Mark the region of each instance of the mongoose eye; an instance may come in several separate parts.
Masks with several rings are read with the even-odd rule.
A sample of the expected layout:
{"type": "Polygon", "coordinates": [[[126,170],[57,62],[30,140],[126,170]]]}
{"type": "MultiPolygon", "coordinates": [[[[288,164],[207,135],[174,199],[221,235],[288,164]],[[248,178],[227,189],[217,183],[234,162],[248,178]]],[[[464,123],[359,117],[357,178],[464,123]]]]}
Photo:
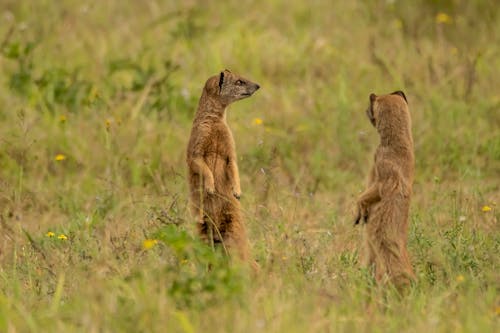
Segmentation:
{"type": "Polygon", "coordinates": [[[234,83],[239,86],[246,84],[245,83],[245,82],[241,80],[238,80],[234,83]]]}

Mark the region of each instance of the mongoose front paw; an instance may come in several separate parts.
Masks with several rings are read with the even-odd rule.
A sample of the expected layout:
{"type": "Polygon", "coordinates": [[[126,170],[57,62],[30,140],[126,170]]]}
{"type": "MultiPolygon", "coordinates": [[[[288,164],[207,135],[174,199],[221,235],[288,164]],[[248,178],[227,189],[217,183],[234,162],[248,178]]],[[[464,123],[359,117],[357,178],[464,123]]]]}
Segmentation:
{"type": "Polygon", "coordinates": [[[364,223],[367,223],[368,221],[368,209],[360,205],[358,208],[358,212],[355,219],[354,225],[360,224],[359,223],[362,219],[364,223]]]}
{"type": "Polygon", "coordinates": [[[215,187],[213,183],[209,183],[205,184],[205,191],[209,194],[214,194],[215,192],[215,187]]]}
{"type": "Polygon", "coordinates": [[[237,199],[239,200],[241,198],[242,192],[241,194],[241,189],[239,185],[235,185],[232,190],[233,192],[233,196],[237,199]]]}
{"type": "Polygon", "coordinates": [[[368,222],[368,214],[367,214],[363,216],[363,220],[365,224],[368,222]]]}

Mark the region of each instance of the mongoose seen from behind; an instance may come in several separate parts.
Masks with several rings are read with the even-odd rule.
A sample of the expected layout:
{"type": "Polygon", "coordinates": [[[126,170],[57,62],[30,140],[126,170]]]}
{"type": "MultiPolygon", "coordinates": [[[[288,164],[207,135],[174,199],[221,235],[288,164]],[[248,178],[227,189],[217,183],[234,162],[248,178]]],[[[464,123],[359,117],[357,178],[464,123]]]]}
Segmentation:
{"type": "Polygon", "coordinates": [[[370,94],[370,105],[366,112],[371,123],[378,131],[380,138],[380,143],[375,153],[374,164],[371,170],[367,188],[358,199],[358,214],[354,223],[358,224],[361,220],[365,223],[364,232],[365,260],[367,266],[374,269],[376,280],[382,284],[390,281],[399,289],[409,284],[414,277],[407,250],[408,224],[410,203],[414,173],[414,157],[410,115],[405,94],[401,90],[391,94],[378,96],[370,94]]]}
{"type": "Polygon", "coordinates": [[[253,269],[258,269],[256,262],[250,257],[248,240],[242,217],[239,199],[241,194],[240,181],[237,163],[234,139],[226,121],[226,108],[233,102],[249,97],[259,89],[259,85],[224,69],[219,75],[212,76],[207,80],[203,90],[193,124],[187,151],[188,177],[190,189],[192,207],[198,222],[198,231],[202,239],[208,242],[219,243],[225,248],[231,257],[240,259],[251,264],[253,269]]]}

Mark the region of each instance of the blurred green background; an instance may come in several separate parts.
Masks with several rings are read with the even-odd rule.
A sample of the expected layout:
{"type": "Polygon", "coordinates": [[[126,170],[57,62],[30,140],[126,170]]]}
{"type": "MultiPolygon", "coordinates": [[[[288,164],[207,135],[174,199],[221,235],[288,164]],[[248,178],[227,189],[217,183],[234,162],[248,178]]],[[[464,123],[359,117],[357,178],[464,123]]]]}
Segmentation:
{"type": "Polygon", "coordinates": [[[59,331],[107,332],[128,331],[208,332],[427,331],[498,331],[500,310],[498,205],[500,164],[500,22],[498,1],[429,0],[411,1],[85,1],[1,1],[0,8],[0,332],[59,331]],[[368,289],[373,281],[359,266],[360,229],[352,227],[355,200],[364,185],[378,137],[365,115],[369,93],[383,94],[402,89],[407,95],[412,116],[416,166],[409,246],[418,281],[404,300],[368,289]],[[231,105],[227,119],[236,140],[243,193],[242,204],[254,252],[263,272],[252,280],[242,268],[227,265],[222,255],[197,242],[188,205],[185,152],[193,117],[205,79],[226,68],[262,85],[254,97],[231,105]]]}

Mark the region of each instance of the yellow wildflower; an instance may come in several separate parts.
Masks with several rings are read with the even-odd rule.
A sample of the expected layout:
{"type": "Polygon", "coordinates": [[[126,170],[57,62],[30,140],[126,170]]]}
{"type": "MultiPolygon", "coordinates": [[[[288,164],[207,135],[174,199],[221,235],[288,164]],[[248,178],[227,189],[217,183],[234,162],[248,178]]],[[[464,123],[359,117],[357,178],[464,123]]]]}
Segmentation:
{"type": "Polygon", "coordinates": [[[109,129],[110,128],[112,123],[112,119],[111,118],[107,118],[105,121],[105,125],[106,129],[109,129]]]}
{"type": "Polygon", "coordinates": [[[448,14],[440,12],[440,13],[437,14],[435,20],[436,18],[436,22],[440,24],[450,24],[452,21],[452,19],[448,14]]]}
{"type": "Polygon", "coordinates": [[[58,154],[55,156],[55,160],[58,161],[62,161],[66,159],[66,156],[63,154],[58,154]]]}
{"type": "Polygon", "coordinates": [[[495,309],[495,313],[496,315],[500,316],[500,306],[496,306],[495,309]]]}
{"type": "Polygon", "coordinates": [[[68,118],[64,115],[60,115],[59,120],[61,123],[65,123],[67,119],[68,118]]]}
{"type": "Polygon", "coordinates": [[[57,238],[61,240],[67,240],[68,239],[66,235],[62,234],[60,234],[57,238]]]}
{"type": "Polygon", "coordinates": [[[155,246],[158,242],[158,240],[154,239],[147,239],[143,241],[143,248],[146,250],[150,249],[155,246]]]}
{"type": "Polygon", "coordinates": [[[460,283],[464,281],[465,279],[463,275],[459,275],[456,277],[456,281],[460,283]]]}
{"type": "Polygon", "coordinates": [[[263,124],[263,120],[260,118],[254,118],[252,122],[254,125],[261,125],[263,124]]]}
{"type": "Polygon", "coordinates": [[[492,208],[490,206],[486,205],[484,206],[483,206],[481,210],[484,212],[488,212],[492,210],[492,208]]]}
{"type": "Polygon", "coordinates": [[[55,235],[55,233],[51,231],[50,231],[46,233],[46,236],[50,238],[54,237],[55,235]]]}

